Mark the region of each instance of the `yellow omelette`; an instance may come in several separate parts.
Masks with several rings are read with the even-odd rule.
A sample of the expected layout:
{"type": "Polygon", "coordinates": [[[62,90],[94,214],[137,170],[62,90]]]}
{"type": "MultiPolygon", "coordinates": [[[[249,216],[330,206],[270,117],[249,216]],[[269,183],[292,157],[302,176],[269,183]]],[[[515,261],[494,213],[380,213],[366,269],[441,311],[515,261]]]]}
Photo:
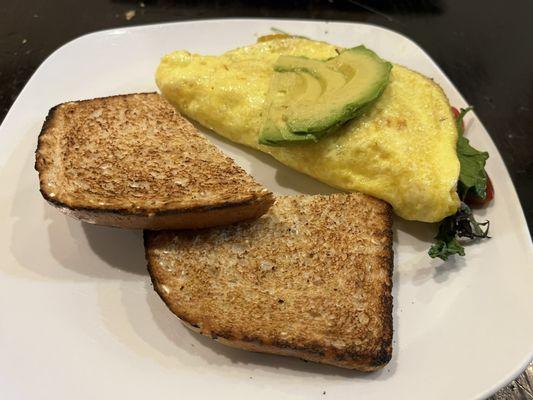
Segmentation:
{"type": "Polygon", "coordinates": [[[399,65],[393,65],[389,83],[381,96],[367,112],[316,143],[284,147],[271,147],[258,144],[258,139],[269,85],[274,72],[273,66],[280,55],[291,55],[326,60],[337,55],[337,47],[327,43],[294,37],[274,37],[268,40],[229,51],[220,56],[207,56],[177,51],[163,57],[156,73],[156,82],[162,93],[181,113],[231,140],[267,153],[286,165],[332,186],[347,191],[359,191],[386,201],[391,204],[398,215],[406,219],[435,223],[456,212],[459,204],[456,188],[460,167],[456,152],[457,131],[448,100],[441,88],[429,78],[399,65]]]}

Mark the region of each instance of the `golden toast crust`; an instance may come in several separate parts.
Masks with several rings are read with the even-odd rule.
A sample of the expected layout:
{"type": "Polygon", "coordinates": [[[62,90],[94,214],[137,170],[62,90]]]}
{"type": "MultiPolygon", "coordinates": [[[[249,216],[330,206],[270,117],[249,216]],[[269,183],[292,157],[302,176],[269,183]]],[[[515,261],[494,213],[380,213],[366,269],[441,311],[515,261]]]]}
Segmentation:
{"type": "Polygon", "coordinates": [[[392,214],[390,206],[379,200],[360,194],[336,194],[328,196],[279,196],[274,206],[257,221],[195,232],[145,231],[145,249],[154,288],[173,313],[195,330],[224,344],[248,350],[293,356],[312,361],[365,371],[377,370],[390,360],[392,351],[392,214]]]}
{"type": "Polygon", "coordinates": [[[272,194],[256,182],[229,158],[222,153],[201,134],[157,93],[140,93],[66,103],[54,107],[48,115],[39,136],[35,167],[39,174],[41,192],[44,198],[68,214],[92,223],[129,228],[168,229],[199,228],[224,224],[257,217],[263,214],[273,202],[272,194]]]}

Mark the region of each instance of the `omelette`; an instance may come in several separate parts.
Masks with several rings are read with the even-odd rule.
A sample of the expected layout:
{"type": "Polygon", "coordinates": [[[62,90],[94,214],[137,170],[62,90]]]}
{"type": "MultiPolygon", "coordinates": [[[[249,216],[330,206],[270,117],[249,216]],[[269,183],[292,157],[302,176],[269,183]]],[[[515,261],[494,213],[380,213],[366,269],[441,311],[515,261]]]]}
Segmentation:
{"type": "Polygon", "coordinates": [[[406,219],[427,222],[436,222],[456,212],[460,204],[456,189],[460,166],[456,151],[458,133],[449,102],[441,88],[429,78],[399,65],[393,64],[389,82],[379,99],[362,115],[315,143],[278,147],[261,145],[258,140],[269,86],[274,72],[273,66],[281,55],[301,56],[319,60],[326,60],[336,56],[340,48],[330,44],[298,37],[274,37],[252,45],[235,49],[218,56],[205,56],[178,50],[163,57],[156,73],[156,82],[163,95],[183,114],[229,139],[269,154],[282,163],[341,190],[361,192],[381,199],[391,204],[396,214],[406,219]]]}

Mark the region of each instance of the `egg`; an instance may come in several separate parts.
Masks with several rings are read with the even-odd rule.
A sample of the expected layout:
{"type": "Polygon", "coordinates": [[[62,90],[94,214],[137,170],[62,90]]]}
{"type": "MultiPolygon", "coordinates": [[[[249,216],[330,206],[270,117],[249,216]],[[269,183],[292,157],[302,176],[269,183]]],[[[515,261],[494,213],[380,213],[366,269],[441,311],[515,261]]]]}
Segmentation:
{"type": "Polygon", "coordinates": [[[339,48],[327,43],[295,37],[275,37],[252,45],[235,49],[218,56],[192,54],[186,51],[177,51],[163,57],[156,73],[156,82],[162,93],[181,113],[233,141],[267,153],[286,165],[341,190],[362,192],[390,203],[397,214],[406,219],[435,223],[456,212],[459,204],[456,188],[460,167],[456,152],[457,130],[448,99],[440,87],[430,79],[400,65],[393,66],[389,83],[381,96],[367,112],[316,143],[284,147],[271,147],[258,144],[267,93],[273,73],[273,66],[280,55],[302,56],[323,60],[336,56],[339,48]]]}

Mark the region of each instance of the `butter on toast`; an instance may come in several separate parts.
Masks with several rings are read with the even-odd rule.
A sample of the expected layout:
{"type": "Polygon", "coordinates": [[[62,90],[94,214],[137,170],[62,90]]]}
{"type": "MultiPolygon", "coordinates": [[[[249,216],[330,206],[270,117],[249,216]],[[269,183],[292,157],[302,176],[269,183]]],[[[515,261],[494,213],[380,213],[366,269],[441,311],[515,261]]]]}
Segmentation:
{"type": "Polygon", "coordinates": [[[194,229],[226,224],[258,217],[267,211],[273,202],[272,194],[214,146],[156,92],[115,96],[61,104],[51,110],[45,122],[38,141],[35,167],[39,174],[40,190],[44,198],[64,212],[87,222],[126,228],[167,229],[194,229]]]}
{"type": "Polygon", "coordinates": [[[351,194],[281,196],[266,214],[255,221],[198,231],[145,231],[145,251],[154,288],[172,312],[190,327],[226,345],[253,351],[286,355],[347,368],[370,371],[380,368],[390,360],[392,349],[392,311],[391,280],[393,264],[392,243],[392,212],[388,204],[368,196],[355,193],[351,194]]]}

